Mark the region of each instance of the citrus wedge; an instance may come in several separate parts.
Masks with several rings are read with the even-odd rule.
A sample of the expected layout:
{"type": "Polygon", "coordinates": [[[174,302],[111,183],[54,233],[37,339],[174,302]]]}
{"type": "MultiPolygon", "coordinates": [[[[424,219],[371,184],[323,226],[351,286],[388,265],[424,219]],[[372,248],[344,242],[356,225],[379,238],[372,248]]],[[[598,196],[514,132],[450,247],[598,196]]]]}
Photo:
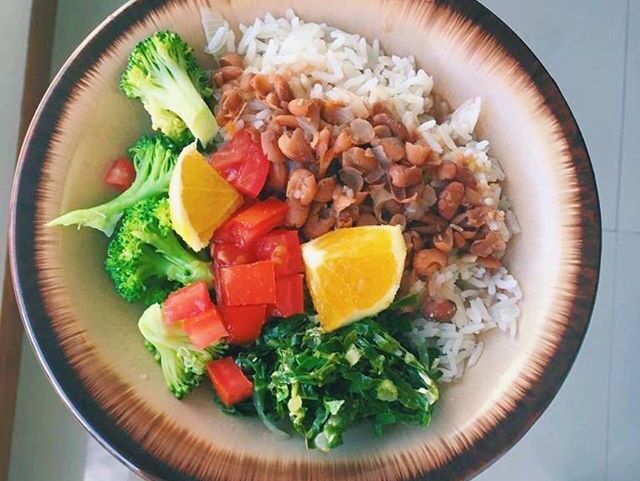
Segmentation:
{"type": "Polygon", "coordinates": [[[322,327],[325,331],[330,332],[363,318],[377,314],[391,304],[399,287],[402,276],[406,254],[406,247],[400,226],[368,226],[335,230],[303,245],[302,249],[306,273],[306,281],[322,327]]]}
{"type": "Polygon", "coordinates": [[[204,157],[197,149],[194,143],[183,149],[178,159],[170,182],[169,193],[170,214],[174,229],[178,234],[193,250],[198,251],[206,247],[214,232],[243,202],[242,196],[212,167],[208,163],[204,157]]]}

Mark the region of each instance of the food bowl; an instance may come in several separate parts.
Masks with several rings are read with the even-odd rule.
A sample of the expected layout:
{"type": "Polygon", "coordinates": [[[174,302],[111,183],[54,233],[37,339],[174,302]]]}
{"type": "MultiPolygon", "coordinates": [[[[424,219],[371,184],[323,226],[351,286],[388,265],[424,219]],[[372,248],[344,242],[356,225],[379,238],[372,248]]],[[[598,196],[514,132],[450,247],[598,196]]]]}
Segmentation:
{"type": "MultiPolygon", "coordinates": [[[[524,43],[492,13],[475,1],[326,0],[322,2],[301,1],[138,0],[127,3],[96,29],[70,57],[52,83],[33,120],[20,155],[11,204],[10,248],[13,279],[25,328],[38,357],[56,390],[85,427],[115,456],[143,476],[168,480],[351,480],[468,479],[499,457],[528,430],[555,396],[574,361],[588,325],[597,287],[601,242],[600,214],[594,175],[580,131],[556,84],[524,43]],[[119,156],[138,136],[151,128],[143,108],[118,92],[118,78],[135,43],[159,29],[173,29],[193,46],[204,45],[199,8],[205,4],[219,10],[235,27],[268,13],[281,14],[289,7],[307,21],[324,22],[380,41],[388,53],[415,56],[419,65],[434,76],[437,91],[454,105],[478,95],[484,106],[477,131],[491,141],[493,153],[507,174],[507,190],[523,231],[510,245],[506,263],[520,282],[524,295],[516,338],[493,332],[486,334],[484,355],[462,380],[445,386],[430,428],[397,427],[375,439],[365,425],[348,433],[343,446],[328,454],[306,450],[298,438],[276,439],[256,419],[229,417],[216,408],[208,389],[201,389],[182,402],[167,394],[161,374],[143,346],[134,323],[142,310],[117,298],[102,267],[106,240],[98,231],[47,228],[44,223],[71,208],[94,204],[109,197],[101,182],[108,160],[119,156]]],[[[202,66],[211,67],[211,61],[196,47],[202,66]]]]}

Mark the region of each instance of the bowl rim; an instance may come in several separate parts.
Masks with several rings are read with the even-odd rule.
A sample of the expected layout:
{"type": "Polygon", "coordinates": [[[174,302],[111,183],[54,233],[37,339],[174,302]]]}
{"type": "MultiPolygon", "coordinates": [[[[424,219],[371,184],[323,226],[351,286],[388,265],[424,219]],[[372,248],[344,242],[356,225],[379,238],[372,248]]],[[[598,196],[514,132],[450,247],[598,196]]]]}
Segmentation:
{"type": "MultiPolygon", "coordinates": [[[[124,430],[113,423],[112,419],[89,394],[60,349],[39,290],[32,232],[35,222],[36,198],[35,194],[41,175],[40,166],[50,145],[50,139],[45,133],[54,131],[60,112],[85,72],[119,35],[155,10],[177,0],[129,0],[110,15],[89,34],[69,57],[52,80],[33,117],[22,144],[14,177],[10,202],[9,247],[11,274],[19,311],[27,337],[49,381],[58,395],[88,432],[119,461],[144,478],[174,480],[195,479],[160,460],[143,449],[124,430]]],[[[579,282],[568,316],[574,320],[565,330],[549,362],[555,369],[545,370],[538,382],[533,384],[501,424],[499,437],[486,436],[476,441],[461,454],[429,474],[429,479],[469,479],[496,461],[524,435],[546,409],[559,390],[575,360],[586,333],[594,307],[600,272],[602,237],[599,197],[593,169],[583,136],[567,103],[553,78],[521,38],[497,16],[476,0],[431,0],[439,7],[451,8],[488,34],[523,68],[541,95],[568,143],[579,189],[579,208],[582,214],[581,237],[583,243],[578,264],[579,282]],[[462,460],[463,470],[453,468],[462,460]]],[[[409,0],[413,3],[424,3],[430,0],[409,0]]]]}

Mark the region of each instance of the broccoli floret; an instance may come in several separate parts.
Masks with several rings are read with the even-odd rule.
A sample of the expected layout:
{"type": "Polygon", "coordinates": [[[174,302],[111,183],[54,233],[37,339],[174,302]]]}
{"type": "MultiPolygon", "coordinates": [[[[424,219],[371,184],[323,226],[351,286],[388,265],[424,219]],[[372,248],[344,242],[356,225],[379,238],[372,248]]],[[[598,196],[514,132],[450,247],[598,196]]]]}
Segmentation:
{"type": "Polygon", "coordinates": [[[178,325],[168,325],[163,321],[161,308],[159,304],[152,304],[142,315],[138,323],[139,329],[145,339],[145,345],[161,366],[164,378],[170,391],[179,400],[192,391],[200,382],[204,376],[206,365],[209,361],[221,357],[226,349],[225,343],[217,343],[202,350],[195,348],[183,330],[178,325]]]}
{"type": "Polygon", "coordinates": [[[218,130],[218,126],[214,116],[204,100],[212,95],[212,90],[208,84],[207,75],[197,63],[192,48],[175,33],[167,31],[162,31],[150,36],[138,44],[130,55],[128,64],[122,75],[120,83],[121,89],[129,98],[140,99],[151,117],[153,129],[161,131],[179,143],[188,143],[191,134],[205,146],[212,141],[218,130]]]}
{"type": "Polygon", "coordinates": [[[141,137],[129,150],[129,155],[132,157],[136,172],[136,177],[133,184],[124,192],[117,197],[103,204],[90,208],[71,211],[51,221],[46,225],[76,225],[80,227],[89,227],[100,230],[108,236],[112,234],[125,209],[131,206],[143,198],[159,195],[168,192],[171,175],[179,153],[178,147],[167,137],[162,135],[141,137]]]}
{"type": "Polygon", "coordinates": [[[116,290],[123,298],[130,302],[141,301],[147,304],[161,301],[173,290],[180,285],[184,285],[199,281],[212,282],[212,276],[209,265],[183,246],[172,229],[167,197],[154,197],[141,200],[126,210],[119,226],[109,244],[105,266],[107,272],[113,280],[116,290]]]}

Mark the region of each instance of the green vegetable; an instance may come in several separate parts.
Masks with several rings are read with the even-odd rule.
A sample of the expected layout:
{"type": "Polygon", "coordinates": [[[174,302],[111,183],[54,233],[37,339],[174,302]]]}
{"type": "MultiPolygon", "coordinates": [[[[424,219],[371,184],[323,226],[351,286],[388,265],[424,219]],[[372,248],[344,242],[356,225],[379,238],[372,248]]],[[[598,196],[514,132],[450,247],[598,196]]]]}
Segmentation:
{"type": "Polygon", "coordinates": [[[296,316],[268,325],[255,344],[239,354],[237,362],[247,372],[253,375],[254,389],[253,408],[269,429],[278,431],[283,420],[288,419],[294,430],[302,434],[308,447],[328,450],[342,444],[342,434],[353,424],[363,421],[372,421],[374,433],[381,434],[386,425],[398,423],[425,426],[430,423],[433,405],[438,398],[438,390],[428,367],[420,361],[381,325],[404,316],[390,311],[386,311],[374,319],[366,319],[329,334],[322,332],[308,316],[296,316]]]}
{"type": "Polygon", "coordinates": [[[108,247],[105,269],[112,279],[117,292],[129,302],[142,301],[147,305],[164,300],[167,294],[179,286],[199,281],[212,282],[212,276],[209,265],[183,246],[172,229],[167,198],[153,197],[141,200],[125,211],[121,222],[108,247]]]}
{"type": "Polygon", "coordinates": [[[179,151],[177,147],[169,138],[162,135],[141,137],[129,150],[129,155],[132,157],[136,172],[136,178],[131,187],[117,197],[103,204],[91,208],[72,211],[48,223],[49,226],[58,225],[68,226],[89,227],[100,230],[108,236],[112,234],[125,209],[144,198],[166,193],[168,190],[172,172],[176,162],[179,151]]]}
{"type": "Polygon", "coordinates": [[[181,328],[175,325],[168,325],[163,321],[161,308],[159,304],[153,304],[147,308],[139,320],[138,327],[145,339],[145,345],[149,351],[153,353],[156,360],[160,363],[165,381],[169,390],[179,400],[192,391],[200,382],[204,376],[207,362],[220,357],[225,353],[226,347],[223,343],[217,343],[203,350],[196,349],[190,342],[188,337],[181,328]]]}
{"type": "Polygon", "coordinates": [[[175,33],[165,31],[156,33],[139,43],[132,52],[120,82],[121,89],[129,98],[140,99],[151,117],[153,129],[161,131],[182,145],[190,142],[192,134],[206,147],[216,135],[218,126],[214,116],[204,100],[212,95],[206,74],[197,63],[192,48],[175,33]]]}

